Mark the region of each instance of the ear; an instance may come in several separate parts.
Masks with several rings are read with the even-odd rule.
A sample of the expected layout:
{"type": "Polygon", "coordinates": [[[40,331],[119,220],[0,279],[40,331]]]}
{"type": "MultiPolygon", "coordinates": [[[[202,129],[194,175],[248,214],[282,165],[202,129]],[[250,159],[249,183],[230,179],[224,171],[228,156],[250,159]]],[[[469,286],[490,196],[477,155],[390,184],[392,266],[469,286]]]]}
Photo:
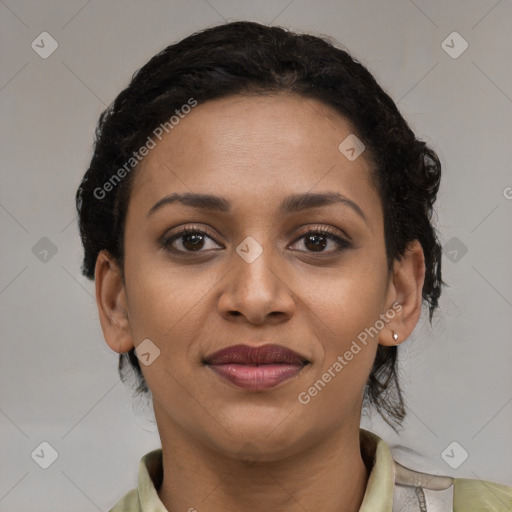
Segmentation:
{"type": "Polygon", "coordinates": [[[96,262],[95,269],[96,298],[99,314],[100,322],[105,340],[111,349],[119,353],[127,352],[134,346],[130,330],[130,326],[127,311],[126,293],[121,270],[118,264],[112,256],[106,251],[101,251],[98,255],[96,262]]]}
{"type": "Polygon", "coordinates": [[[425,263],[423,250],[419,240],[410,242],[400,260],[395,260],[392,274],[388,283],[387,306],[386,314],[390,320],[379,334],[379,344],[389,346],[400,344],[408,338],[413,331],[421,315],[422,303],[422,292],[425,276],[425,263]],[[393,339],[393,331],[398,335],[397,339],[393,339]],[[396,313],[391,317],[392,312],[396,313]]]}

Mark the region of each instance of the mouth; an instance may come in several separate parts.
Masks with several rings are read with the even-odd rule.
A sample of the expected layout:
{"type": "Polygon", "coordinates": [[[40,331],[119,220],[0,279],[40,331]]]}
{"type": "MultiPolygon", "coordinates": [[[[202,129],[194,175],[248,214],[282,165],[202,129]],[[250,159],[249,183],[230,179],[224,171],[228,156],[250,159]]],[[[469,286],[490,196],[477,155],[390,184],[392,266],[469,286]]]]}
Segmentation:
{"type": "Polygon", "coordinates": [[[303,356],[285,347],[273,344],[256,347],[241,344],[228,347],[216,352],[204,359],[203,363],[213,370],[219,376],[242,388],[255,391],[259,391],[273,387],[299,374],[310,362],[303,356]]]}

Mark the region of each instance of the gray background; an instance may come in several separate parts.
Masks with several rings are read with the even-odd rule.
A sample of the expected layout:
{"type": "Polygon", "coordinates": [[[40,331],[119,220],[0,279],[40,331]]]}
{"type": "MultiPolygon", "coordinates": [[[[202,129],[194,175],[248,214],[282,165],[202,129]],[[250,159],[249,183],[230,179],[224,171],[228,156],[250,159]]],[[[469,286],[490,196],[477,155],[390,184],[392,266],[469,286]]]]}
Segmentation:
{"type": "MultiPolygon", "coordinates": [[[[511,209],[512,69],[510,65],[512,4],[509,0],[407,1],[283,1],[236,2],[232,0],[152,1],[6,1],[0,2],[1,74],[0,78],[1,150],[0,228],[2,234],[0,280],[1,333],[0,410],[0,511],[106,511],[135,484],[140,456],[161,445],[149,411],[135,405],[117,375],[117,355],[104,343],[97,316],[93,285],[80,275],[81,251],[74,210],[74,194],[91,156],[93,132],[98,116],[128,82],[133,72],[162,48],[196,30],[228,20],[247,19],[333,36],[366,65],[395,100],[417,134],[432,144],[441,157],[444,171],[438,206],[438,224],[447,253],[443,258],[444,279],[451,285],[443,291],[440,313],[431,328],[424,317],[403,349],[401,377],[407,392],[408,418],[404,429],[398,437],[373,414],[364,418],[364,425],[388,440],[398,460],[414,469],[461,477],[486,479],[512,485],[512,371],[511,209]],[[43,470],[30,455],[45,440],[58,452],[58,459],[43,470]],[[54,53],[44,60],[30,46],[46,30],[60,45],[54,53]],[[454,30],[470,45],[458,58],[452,58],[441,45],[454,30]],[[468,458],[455,470],[440,455],[454,440],[459,444],[450,453],[452,466],[468,451],[468,458]]],[[[457,51],[462,41],[447,42],[457,51]]]]}

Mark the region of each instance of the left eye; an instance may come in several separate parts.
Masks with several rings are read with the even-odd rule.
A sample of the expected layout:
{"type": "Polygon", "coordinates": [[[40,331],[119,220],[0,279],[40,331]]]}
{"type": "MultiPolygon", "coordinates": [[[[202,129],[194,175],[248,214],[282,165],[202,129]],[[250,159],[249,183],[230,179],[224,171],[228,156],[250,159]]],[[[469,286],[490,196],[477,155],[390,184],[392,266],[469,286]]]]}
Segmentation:
{"type": "Polygon", "coordinates": [[[317,230],[312,230],[300,236],[294,243],[294,244],[301,240],[304,240],[304,245],[309,249],[313,249],[306,252],[326,253],[324,252],[336,253],[340,252],[347,248],[351,245],[349,241],[326,229],[321,229],[317,230]],[[334,242],[335,247],[333,251],[323,251],[328,244],[328,241],[334,242]]]}

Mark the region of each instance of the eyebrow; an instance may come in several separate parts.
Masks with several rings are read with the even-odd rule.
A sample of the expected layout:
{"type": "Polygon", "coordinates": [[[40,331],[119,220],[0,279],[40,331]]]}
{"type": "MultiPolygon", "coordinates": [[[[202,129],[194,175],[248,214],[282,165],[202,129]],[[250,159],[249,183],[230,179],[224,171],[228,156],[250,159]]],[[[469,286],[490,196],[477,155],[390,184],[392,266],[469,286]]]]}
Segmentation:
{"type": "MultiPolygon", "coordinates": [[[[339,193],[335,192],[326,192],[324,193],[310,193],[294,194],[285,198],[280,205],[279,210],[281,214],[286,214],[298,212],[309,209],[336,204],[341,204],[349,207],[354,211],[368,224],[367,217],[358,204],[339,193]]],[[[229,213],[231,210],[231,204],[226,198],[219,196],[209,194],[189,193],[180,194],[174,193],[164,197],[152,206],[147,215],[148,218],[158,210],[167,205],[178,203],[199,209],[229,213]]]]}

